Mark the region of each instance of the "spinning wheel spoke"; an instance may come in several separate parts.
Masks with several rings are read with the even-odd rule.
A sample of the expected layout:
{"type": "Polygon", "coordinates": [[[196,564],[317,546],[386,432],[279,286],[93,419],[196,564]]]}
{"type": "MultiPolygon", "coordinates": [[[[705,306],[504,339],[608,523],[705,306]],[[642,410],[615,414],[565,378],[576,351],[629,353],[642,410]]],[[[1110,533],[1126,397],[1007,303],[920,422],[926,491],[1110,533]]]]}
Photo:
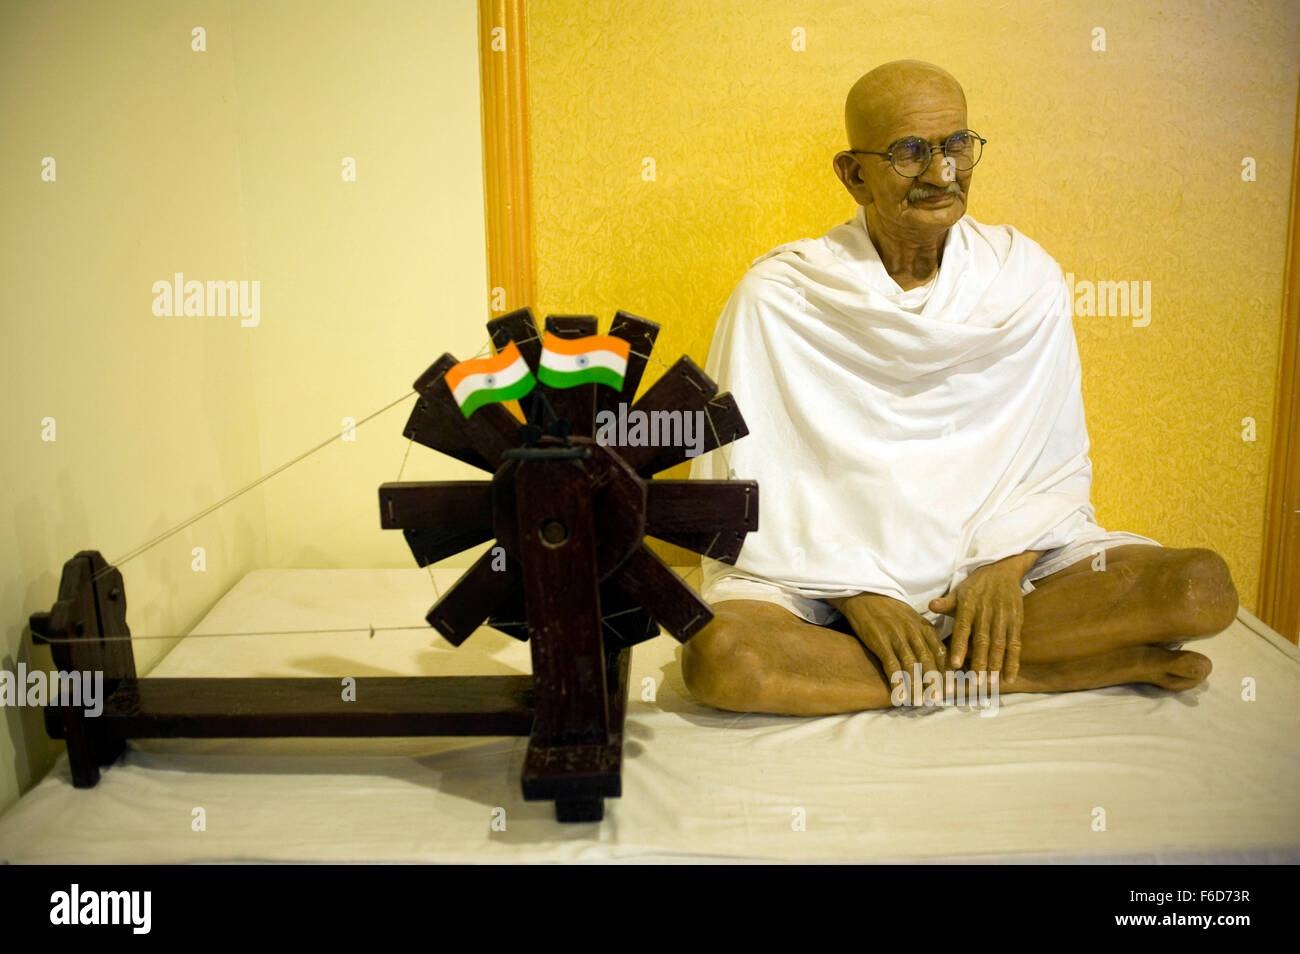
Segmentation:
{"type": "Polygon", "coordinates": [[[385,529],[401,528],[419,566],[426,566],[476,545],[493,537],[492,486],[490,481],[388,482],[379,487],[381,526],[385,529]]]}
{"type": "Polygon", "coordinates": [[[522,591],[522,581],[517,563],[506,557],[506,569],[493,570],[493,562],[500,558],[488,550],[432,608],[425,619],[452,644],[458,646],[467,638],[500,606],[509,602],[514,594],[522,591]]]}
{"type": "MultiPolygon", "coordinates": [[[[717,395],[717,386],[689,357],[683,356],[656,381],[636,403],[630,413],[667,416],[703,413],[703,444],[701,452],[707,452],[747,434],[747,429],[732,396],[728,394],[717,395]]],[[[687,459],[689,448],[681,442],[668,446],[638,445],[618,448],[626,463],[641,476],[648,477],[687,459]]]]}
{"type": "MultiPolygon", "coordinates": [[[[746,435],[748,430],[731,393],[724,393],[713,398],[702,409],[704,413],[701,453],[706,453],[746,435]]],[[[646,453],[638,455],[645,462],[633,467],[643,476],[652,476],[691,458],[687,452],[692,449],[680,444],[666,446],[637,448],[646,453]]]]}
{"type": "Polygon", "coordinates": [[[420,397],[408,420],[405,435],[412,440],[489,472],[495,472],[503,451],[518,444],[519,422],[502,404],[491,404],[481,407],[466,420],[442,377],[457,362],[454,356],[444,353],[413,385],[420,397]]]}
{"type": "Polygon", "coordinates": [[[493,614],[485,621],[487,625],[521,642],[527,642],[530,635],[528,627],[523,586],[521,585],[512,589],[494,608],[493,614]]]}
{"type": "Polygon", "coordinates": [[[541,335],[532,312],[530,308],[523,308],[487,322],[487,327],[493,346],[499,351],[513,340],[530,368],[535,374],[540,361],[541,347],[541,335]]]}
{"type": "MultiPolygon", "coordinates": [[[[592,436],[597,386],[593,382],[563,389],[551,388],[539,383],[537,390],[544,392],[557,416],[570,422],[572,434],[587,437],[592,436]]],[[[546,318],[546,330],[559,337],[569,339],[589,336],[597,334],[597,320],[595,316],[583,315],[553,315],[546,318]]]]}
{"type": "Polygon", "coordinates": [[[597,388],[597,411],[616,411],[620,403],[632,405],[647,363],[660,329],[659,324],[620,310],[615,316],[609,334],[629,342],[630,350],[622,390],[617,392],[607,387],[597,388]]]}
{"type": "Polygon", "coordinates": [[[735,563],[747,533],[757,530],[758,506],[758,487],[755,481],[656,480],[647,482],[646,534],[689,549],[725,563],[735,563]]]}
{"type": "Polygon", "coordinates": [[[500,621],[495,617],[489,617],[486,621],[485,625],[521,642],[526,642],[529,637],[526,621],[521,621],[513,619],[504,619],[507,615],[524,616],[525,612],[521,601],[515,614],[504,612],[500,621]]]}
{"type": "Polygon", "coordinates": [[[623,590],[629,598],[647,609],[657,622],[681,642],[685,642],[712,619],[713,614],[709,606],[694,593],[681,577],[642,543],[633,554],[611,577],[612,582],[623,590]]]}

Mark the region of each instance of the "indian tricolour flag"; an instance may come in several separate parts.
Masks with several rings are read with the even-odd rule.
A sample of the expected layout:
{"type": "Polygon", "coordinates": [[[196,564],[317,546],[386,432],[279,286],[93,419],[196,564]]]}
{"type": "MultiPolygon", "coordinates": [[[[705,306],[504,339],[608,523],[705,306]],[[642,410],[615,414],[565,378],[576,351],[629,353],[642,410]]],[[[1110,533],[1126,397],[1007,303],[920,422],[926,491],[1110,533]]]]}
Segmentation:
{"type": "Polygon", "coordinates": [[[619,337],[597,335],[568,339],[546,332],[544,339],[537,377],[543,384],[553,388],[568,388],[589,383],[605,384],[616,390],[622,389],[630,348],[629,342],[619,337]]]}
{"type": "Polygon", "coordinates": [[[466,419],[480,407],[486,404],[511,400],[527,394],[535,386],[536,381],[526,361],[512,340],[505,348],[490,358],[468,360],[456,364],[445,373],[445,381],[466,419]]]}

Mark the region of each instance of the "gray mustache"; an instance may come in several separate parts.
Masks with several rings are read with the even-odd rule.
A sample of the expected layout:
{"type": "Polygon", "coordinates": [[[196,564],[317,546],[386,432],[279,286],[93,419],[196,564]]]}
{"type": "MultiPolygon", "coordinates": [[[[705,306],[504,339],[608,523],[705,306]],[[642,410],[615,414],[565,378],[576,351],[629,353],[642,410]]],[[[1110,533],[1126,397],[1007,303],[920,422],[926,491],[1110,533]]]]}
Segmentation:
{"type": "Polygon", "coordinates": [[[960,197],[962,193],[958,182],[953,182],[944,187],[939,187],[928,184],[919,184],[913,187],[907,195],[907,201],[912,202],[924,200],[929,198],[946,194],[952,194],[960,197]]]}

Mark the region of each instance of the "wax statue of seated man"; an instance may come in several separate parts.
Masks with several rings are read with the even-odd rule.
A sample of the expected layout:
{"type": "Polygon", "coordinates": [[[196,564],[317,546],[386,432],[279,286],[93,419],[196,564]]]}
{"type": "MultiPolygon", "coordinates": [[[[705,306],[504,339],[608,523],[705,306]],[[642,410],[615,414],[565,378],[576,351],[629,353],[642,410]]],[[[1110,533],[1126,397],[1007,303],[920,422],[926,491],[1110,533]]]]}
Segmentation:
{"type": "Polygon", "coordinates": [[[964,92],[948,72],[920,61],[896,61],[866,74],[853,86],[845,106],[849,149],[834,156],[834,172],[861,207],[854,219],[817,238],[788,243],[755,261],[728,301],[715,330],[706,370],[722,389],[732,391],[750,429],[746,438],[694,461],[693,477],[758,479],[761,495],[759,529],[748,536],[735,567],[706,559],[701,591],[716,617],[683,647],[685,684],[700,701],[728,710],[809,716],[891,706],[894,673],[973,671],[1005,692],[1075,690],[1138,682],[1184,691],[1207,679],[1210,659],[1177,645],[1223,631],[1234,620],[1238,599],[1225,561],[1210,549],[1169,549],[1145,537],[1101,529],[1089,500],[1092,473],[1070,296],[1060,267],[1041,247],[1009,226],[983,226],[965,215],[973,170],[984,144],[969,128],[964,92]]]}

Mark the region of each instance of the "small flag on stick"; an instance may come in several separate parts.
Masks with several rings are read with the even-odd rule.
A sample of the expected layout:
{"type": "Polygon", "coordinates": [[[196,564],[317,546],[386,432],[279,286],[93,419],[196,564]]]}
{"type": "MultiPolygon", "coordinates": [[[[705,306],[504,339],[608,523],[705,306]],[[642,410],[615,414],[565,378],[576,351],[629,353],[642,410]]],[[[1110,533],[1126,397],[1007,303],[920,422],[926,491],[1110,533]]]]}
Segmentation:
{"type": "Polygon", "coordinates": [[[493,357],[459,362],[446,372],[445,380],[465,418],[485,404],[507,401],[523,396],[534,388],[536,381],[526,361],[513,341],[493,357]]]}
{"type": "Polygon", "coordinates": [[[588,383],[604,384],[621,392],[630,350],[630,343],[621,337],[597,335],[568,339],[547,332],[544,337],[537,378],[545,385],[552,388],[569,388],[588,383]]]}

